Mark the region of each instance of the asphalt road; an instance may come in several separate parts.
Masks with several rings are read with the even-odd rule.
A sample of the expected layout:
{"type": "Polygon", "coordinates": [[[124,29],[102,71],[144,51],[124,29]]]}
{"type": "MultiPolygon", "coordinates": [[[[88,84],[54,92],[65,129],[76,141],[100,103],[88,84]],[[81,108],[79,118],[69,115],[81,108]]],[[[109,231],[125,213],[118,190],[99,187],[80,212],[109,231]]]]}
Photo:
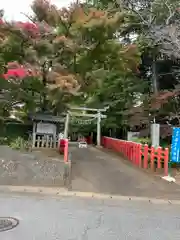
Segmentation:
{"type": "Polygon", "coordinates": [[[104,152],[95,148],[88,146],[88,149],[79,149],[76,145],[72,145],[70,149],[72,157],[72,187],[73,191],[93,192],[100,193],[104,193],[112,195],[135,196],[172,199],[180,199],[180,186],[176,184],[167,182],[159,177],[156,177],[152,174],[148,174],[141,169],[139,169],[127,161],[117,156],[110,154],[104,152]]]}
{"type": "Polygon", "coordinates": [[[107,197],[99,197],[95,194],[93,197],[87,196],[87,193],[79,194],[77,192],[75,197],[73,192],[68,192],[67,196],[59,189],[51,193],[50,189],[48,195],[38,190],[34,194],[25,192],[21,194],[10,190],[0,190],[0,217],[13,217],[18,219],[20,223],[17,227],[9,231],[4,232],[0,232],[0,239],[5,240],[89,240],[145,240],[171,240],[179,240],[180,234],[179,226],[180,214],[180,201],[169,201],[157,200],[157,198],[168,199],[180,199],[179,185],[173,184],[168,184],[164,181],[145,174],[142,170],[135,168],[118,157],[114,157],[106,153],[90,147],[87,149],[79,149],[75,146],[71,146],[72,160],[73,164],[72,171],[73,176],[72,191],[88,192],[107,193],[107,197]],[[109,196],[114,194],[126,196],[128,197],[115,197],[109,198],[109,196]],[[143,197],[155,197],[151,202],[143,197]],[[130,198],[127,196],[140,196],[140,198],[134,197],[130,198]]]}
{"type": "Polygon", "coordinates": [[[5,216],[19,218],[20,224],[12,230],[5,232],[0,232],[0,239],[5,240],[76,240],[145,240],[171,240],[169,239],[179,240],[180,232],[179,227],[180,213],[180,209],[178,205],[162,204],[150,203],[142,201],[119,201],[113,202],[113,200],[105,201],[98,199],[92,199],[72,197],[64,197],[54,198],[49,196],[21,195],[13,195],[13,196],[0,193],[0,206],[1,212],[0,217],[5,216]]]}

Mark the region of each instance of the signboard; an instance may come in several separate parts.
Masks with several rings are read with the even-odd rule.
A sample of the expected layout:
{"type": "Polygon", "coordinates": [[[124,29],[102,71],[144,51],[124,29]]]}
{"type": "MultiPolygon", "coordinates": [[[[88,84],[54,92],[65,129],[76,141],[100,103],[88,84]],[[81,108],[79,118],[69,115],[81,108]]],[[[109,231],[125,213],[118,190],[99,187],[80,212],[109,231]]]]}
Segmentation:
{"type": "Polygon", "coordinates": [[[134,138],[138,138],[140,133],[141,132],[128,132],[127,135],[127,139],[128,141],[132,141],[134,138]]]}
{"type": "Polygon", "coordinates": [[[180,161],[180,128],[173,128],[172,140],[171,151],[171,162],[174,162],[179,163],[180,161]]]}
{"type": "Polygon", "coordinates": [[[154,123],[152,124],[151,125],[151,136],[152,146],[156,148],[158,148],[160,143],[159,144],[160,138],[160,125],[155,123],[154,123]]]}
{"type": "Polygon", "coordinates": [[[64,134],[63,133],[59,133],[59,139],[64,139],[64,134]]]}
{"type": "Polygon", "coordinates": [[[42,134],[54,134],[52,135],[56,134],[56,125],[52,124],[44,123],[38,123],[37,126],[37,131],[35,132],[42,134]]]}

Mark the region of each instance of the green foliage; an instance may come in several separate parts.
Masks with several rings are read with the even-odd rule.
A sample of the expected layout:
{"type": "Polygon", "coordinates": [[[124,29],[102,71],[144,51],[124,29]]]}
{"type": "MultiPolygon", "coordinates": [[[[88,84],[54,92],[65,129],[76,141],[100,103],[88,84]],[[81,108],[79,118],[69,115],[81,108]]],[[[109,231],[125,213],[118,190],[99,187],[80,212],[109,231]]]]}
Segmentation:
{"type": "MultiPolygon", "coordinates": [[[[17,77],[6,82],[0,77],[0,86],[2,98],[0,102],[0,115],[1,119],[6,119],[12,110],[17,110],[16,114],[19,118],[24,120],[29,112],[34,112],[42,109],[42,97],[46,96],[47,104],[47,110],[51,111],[55,114],[59,114],[67,110],[72,105],[85,105],[89,107],[101,108],[109,105],[109,108],[106,113],[108,118],[102,121],[103,128],[121,128],[128,125],[129,120],[128,116],[130,110],[140,102],[145,105],[144,99],[148,98],[145,104],[149,106],[149,97],[151,93],[151,66],[153,56],[157,56],[160,50],[160,46],[155,46],[155,42],[149,38],[149,34],[154,27],[161,25],[168,25],[172,21],[180,19],[177,8],[179,3],[177,0],[169,1],[152,0],[154,1],[142,0],[138,2],[138,10],[136,0],[124,1],[90,0],[83,4],[73,4],[68,8],[59,9],[45,0],[35,0],[32,5],[32,9],[34,13],[33,21],[35,22],[35,26],[21,26],[14,23],[0,24],[0,73],[3,73],[8,62],[16,61],[31,70],[32,74],[25,78],[21,79],[17,77]],[[51,73],[43,68],[46,62],[51,65],[51,73]],[[18,102],[24,105],[21,109],[17,106],[18,102]],[[138,35],[134,39],[130,38],[133,34],[138,35]],[[143,68],[138,71],[139,65],[143,68]],[[46,77],[44,80],[44,73],[46,77]]],[[[179,105],[179,99],[177,104],[177,95],[168,102],[165,111],[166,113],[173,109],[178,109],[179,105]]],[[[84,126],[82,131],[89,131],[96,127],[93,124],[88,127],[84,126]]],[[[140,143],[150,143],[148,139],[138,139],[140,143]]]]}
{"type": "Polygon", "coordinates": [[[56,114],[66,111],[67,107],[72,105],[85,105],[91,107],[100,107],[109,106],[107,113],[108,118],[102,122],[105,127],[119,128],[127,118],[124,113],[130,109],[137,101],[139,94],[143,92],[144,86],[141,81],[137,76],[137,71],[138,67],[141,62],[141,53],[139,47],[135,44],[126,44],[120,40],[124,33],[127,25],[133,22],[135,18],[134,13],[129,14],[126,10],[122,9],[114,10],[112,6],[110,8],[107,1],[92,2],[89,4],[76,4],[72,5],[67,9],[58,9],[47,1],[43,0],[35,0],[32,5],[32,9],[34,12],[34,19],[38,32],[32,36],[32,31],[21,26],[20,27],[10,23],[5,26],[6,30],[0,28],[5,36],[0,47],[4,47],[0,56],[4,65],[9,61],[17,61],[37,74],[23,79],[14,79],[7,83],[6,81],[6,86],[0,85],[5,90],[3,94],[5,100],[2,105],[2,112],[9,113],[13,109],[18,110],[18,114],[24,118],[28,112],[37,111],[42,107],[41,97],[45,95],[47,100],[47,110],[54,112],[56,114]],[[47,60],[52,65],[51,72],[47,71],[43,73],[43,66],[47,60]],[[17,103],[23,103],[24,105],[21,110],[17,109],[17,103]],[[46,87],[44,84],[44,73],[46,74],[46,87]]]}
{"type": "Polygon", "coordinates": [[[12,149],[21,150],[28,150],[29,146],[29,145],[28,141],[25,140],[21,137],[17,137],[17,138],[10,142],[10,144],[9,144],[12,149]]]}
{"type": "Polygon", "coordinates": [[[144,144],[151,145],[151,139],[149,138],[133,138],[132,142],[133,141],[137,143],[143,144],[144,146],[144,144]]]}
{"type": "Polygon", "coordinates": [[[8,145],[8,138],[6,137],[0,137],[0,145],[8,145]]]}

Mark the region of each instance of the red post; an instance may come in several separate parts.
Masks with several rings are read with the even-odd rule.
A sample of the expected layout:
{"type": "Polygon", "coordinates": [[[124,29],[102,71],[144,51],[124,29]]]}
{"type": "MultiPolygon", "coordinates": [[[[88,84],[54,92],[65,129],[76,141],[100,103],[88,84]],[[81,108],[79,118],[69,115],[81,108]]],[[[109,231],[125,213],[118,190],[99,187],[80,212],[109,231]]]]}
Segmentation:
{"type": "Polygon", "coordinates": [[[131,143],[127,142],[127,157],[130,161],[130,144],[131,143]]]}
{"type": "Polygon", "coordinates": [[[64,139],[60,139],[59,142],[58,146],[59,144],[58,149],[60,154],[63,154],[64,152],[65,140],[64,139]]]}
{"type": "Polygon", "coordinates": [[[136,166],[138,161],[136,157],[137,145],[139,144],[133,143],[132,144],[133,149],[132,147],[133,155],[133,162],[136,166]]]}
{"type": "Polygon", "coordinates": [[[155,155],[155,151],[154,147],[151,147],[151,158],[149,159],[151,159],[150,163],[151,167],[151,170],[154,170],[154,163],[155,155]]]}
{"type": "Polygon", "coordinates": [[[106,147],[106,137],[102,137],[102,145],[105,149],[106,147]]]}
{"type": "Polygon", "coordinates": [[[67,163],[68,161],[68,139],[64,139],[64,145],[65,143],[64,150],[64,162],[67,163]]]}
{"type": "Polygon", "coordinates": [[[141,153],[141,146],[142,148],[141,144],[137,144],[136,149],[136,162],[139,167],[141,167],[142,163],[141,160],[142,162],[141,153]]]}
{"type": "Polygon", "coordinates": [[[104,146],[104,137],[101,137],[101,146],[105,147],[104,146]]]}
{"type": "Polygon", "coordinates": [[[132,163],[135,164],[136,164],[135,153],[135,144],[133,143],[131,143],[131,147],[132,151],[131,149],[131,155],[132,163]]]}
{"type": "Polygon", "coordinates": [[[121,152],[121,141],[116,140],[115,144],[116,148],[117,153],[118,152],[121,152]]]}
{"type": "Polygon", "coordinates": [[[162,148],[160,147],[158,147],[157,154],[157,169],[160,169],[161,168],[161,164],[162,152],[162,148]]]}
{"type": "Polygon", "coordinates": [[[131,160],[135,165],[134,152],[134,143],[131,142],[131,160]]]}
{"type": "Polygon", "coordinates": [[[133,161],[132,160],[132,145],[133,144],[129,143],[129,152],[130,156],[129,154],[129,160],[133,161]]]}
{"type": "Polygon", "coordinates": [[[165,176],[168,176],[169,172],[168,171],[169,157],[169,149],[167,148],[165,148],[164,155],[164,172],[165,176]]]}
{"type": "Polygon", "coordinates": [[[125,151],[125,147],[124,142],[123,140],[121,143],[121,151],[123,154],[124,156],[125,151]]]}
{"type": "Polygon", "coordinates": [[[124,156],[125,155],[127,158],[127,142],[125,142],[125,148],[124,146],[125,150],[124,156]]]}
{"type": "Polygon", "coordinates": [[[148,156],[149,158],[148,153],[148,146],[146,143],[144,146],[143,156],[144,154],[144,162],[143,166],[146,170],[148,167],[148,156]]]}

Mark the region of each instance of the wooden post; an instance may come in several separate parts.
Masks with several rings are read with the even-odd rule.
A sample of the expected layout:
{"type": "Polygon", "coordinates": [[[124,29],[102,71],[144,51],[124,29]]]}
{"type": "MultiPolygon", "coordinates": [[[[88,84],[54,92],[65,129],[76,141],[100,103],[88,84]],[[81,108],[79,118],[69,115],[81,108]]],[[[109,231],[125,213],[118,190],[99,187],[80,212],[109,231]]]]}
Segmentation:
{"type": "Polygon", "coordinates": [[[40,146],[40,136],[38,136],[37,141],[37,148],[41,147],[40,146]]]}
{"type": "Polygon", "coordinates": [[[64,133],[64,137],[65,139],[68,138],[68,134],[69,120],[69,116],[70,118],[69,111],[66,116],[66,119],[64,133]]]}
{"type": "Polygon", "coordinates": [[[32,141],[32,148],[36,147],[35,146],[36,138],[36,124],[37,123],[33,122],[33,128],[32,141]]]}
{"type": "Polygon", "coordinates": [[[97,146],[100,147],[101,145],[101,113],[102,112],[98,111],[97,118],[97,146]]]}
{"type": "Polygon", "coordinates": [[[42,136],[42,138],[41,147],[44,148],[45,142],[45,136],[42,136]]]}

